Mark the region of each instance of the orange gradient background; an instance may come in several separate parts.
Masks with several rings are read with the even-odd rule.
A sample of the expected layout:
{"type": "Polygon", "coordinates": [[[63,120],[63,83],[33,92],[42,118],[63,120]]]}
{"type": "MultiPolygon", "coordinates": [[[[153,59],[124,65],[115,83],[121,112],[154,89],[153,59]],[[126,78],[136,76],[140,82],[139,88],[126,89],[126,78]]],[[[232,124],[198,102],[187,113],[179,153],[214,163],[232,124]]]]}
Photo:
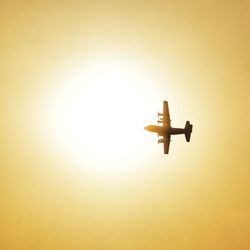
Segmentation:
{"type": "Polygon", "coordinates": [[[171,249],[222,250],[249,249],[250,202],[249,195],[250,102],[249,75],[250,70],[249,45],[249,2],[244,0],[210,1],[117,0],[47,1],[3,0],[0,4],[0,190],[0,248],[5,250],[22,249],[66,249],[108,250],[143,249],[171,249]],[[162,110],[162,100],[168,100],[173,126],[182,127],[188,119],[194,126],[190,144],[185,142],[184,136],[176,136],[172,138],[169,155],[164,155],[162,145],[158,145],[156,136],[143,130],[144,126],[156,123],[156,113],[162,110]]]}

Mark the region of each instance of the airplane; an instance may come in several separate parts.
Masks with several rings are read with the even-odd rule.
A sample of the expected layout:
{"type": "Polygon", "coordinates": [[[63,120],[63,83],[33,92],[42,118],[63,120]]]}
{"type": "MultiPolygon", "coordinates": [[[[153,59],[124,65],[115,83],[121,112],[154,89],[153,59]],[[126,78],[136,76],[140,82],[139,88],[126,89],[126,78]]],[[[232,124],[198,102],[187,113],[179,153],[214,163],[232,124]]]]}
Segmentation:
{"type": "Polygon", "coordinates": [[[184,128],[175,128],[171,127],[171,122],[169,112],[168,102],[167,101],[163,101],[163,113],[158,113],[158,124],[162,122],[162,126],[150,125],[147,126],[143,128],[149,132],[153,132],[158,134],[158,137],[162,137],[158,139],[158,144],[163,142],[164,150],[164,154],[168,154],[169,152],[169,145],[171,140],[171,135],[182,134],[184,134],[187,142],[190,142],[190,139],[192,131],[193,125],[189,123],[191,122],[187,120],[184,128]]]}

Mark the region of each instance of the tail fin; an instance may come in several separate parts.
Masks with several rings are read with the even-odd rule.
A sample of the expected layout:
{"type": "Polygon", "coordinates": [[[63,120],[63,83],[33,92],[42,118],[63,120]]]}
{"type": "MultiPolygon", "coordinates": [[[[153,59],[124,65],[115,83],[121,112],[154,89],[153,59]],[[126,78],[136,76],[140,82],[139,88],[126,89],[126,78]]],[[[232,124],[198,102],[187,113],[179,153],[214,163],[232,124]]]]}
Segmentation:
{"type": "Polygon", "coordinates": [[[189,121],[186,121],[185,128],[185,137],[187,142],[191,141],[190,140],[191,135],[193,126],[192,123],[191,125],[189,121]]]}

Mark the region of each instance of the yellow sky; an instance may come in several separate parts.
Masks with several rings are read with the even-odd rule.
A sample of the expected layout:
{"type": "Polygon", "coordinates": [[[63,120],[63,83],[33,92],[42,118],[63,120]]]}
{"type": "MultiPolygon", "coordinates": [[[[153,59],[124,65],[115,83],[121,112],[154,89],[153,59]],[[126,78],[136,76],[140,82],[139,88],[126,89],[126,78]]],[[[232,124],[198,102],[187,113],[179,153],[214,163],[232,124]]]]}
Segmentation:
{"type": "MultiPolygon", "coordinates": [[[[0,3],[0,122],[0,248],[9,250],[18,249],[108,249],[178,249],[219,249],[232,250],[249,248],[250,218],[249,180],[250,116],[249,76],[250,68],[249,42],[250,8],[247,0],[210,1],[196,0],[185,1],[143,0],[43,1],[2,1],[0,3]],[[143,100],[145,93],[152,92],[151,101],[142,112],[145,116],[145,125],[162,107],[163,98],[169,101],[172,123],[182,127],[187,119],[195,125],[191,140],[188,145],[182,137],[173,138],[168,156],[163,155],[162,146],[157,146],[155,135],[145,135],[146,141],[132,151],[131,161],[115,160],[105,158],[105,162],[87,160],[77,164],[72,158],[63,157],[67,149],[56,148],[54,135],[47,126],[46,116],[63,89],[67,92],[72,84],[69,78],[80,72],[86,72],[93,65],[111,60],[113,64],[130,66],[143,79],[138,92],[138,100],[143,100]],[[118,170],[110,177],[109,159],[118,170]],[[125,178],[124,170],[118,171],[125,164],[127,168],[125,178]],[[101,172],[103,176],[93,173],[94,164],[96,172],[101,172]]],[[[96,152],[92,159],[100,158],[98,151],[105,146],[105,141],[98,142],[98,132],[92,136],[96,143],[96,152]]],[[[126,93],[122,100],[132,101],[130,94],[126,93]]],[[[103,95],[109,97],[110,89],[102,89],[103,95]]],[[[116,149],[122,142],[117,140],[116,149]]],[[[87,119],[86,124],[92,122],[87,119]]]]}

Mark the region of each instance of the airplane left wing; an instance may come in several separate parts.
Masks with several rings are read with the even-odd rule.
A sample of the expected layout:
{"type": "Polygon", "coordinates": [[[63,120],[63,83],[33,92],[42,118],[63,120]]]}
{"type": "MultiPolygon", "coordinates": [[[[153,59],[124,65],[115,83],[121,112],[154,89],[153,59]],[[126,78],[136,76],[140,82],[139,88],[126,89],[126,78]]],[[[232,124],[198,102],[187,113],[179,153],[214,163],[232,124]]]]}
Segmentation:
{"type": "Polygon", "coordinates": [[[171,127],[170,126],[170,119],[169,110],[168,103],[169,102],[165,101],[163,103],[163,126],[171,127]]]}
{"type": "Polygon", "coordinates": [[[170,134],[169,136],[165,136],[163,139],[164,153],[164,154],[168,154],[169,150],[170,140],[170,134]]]}

